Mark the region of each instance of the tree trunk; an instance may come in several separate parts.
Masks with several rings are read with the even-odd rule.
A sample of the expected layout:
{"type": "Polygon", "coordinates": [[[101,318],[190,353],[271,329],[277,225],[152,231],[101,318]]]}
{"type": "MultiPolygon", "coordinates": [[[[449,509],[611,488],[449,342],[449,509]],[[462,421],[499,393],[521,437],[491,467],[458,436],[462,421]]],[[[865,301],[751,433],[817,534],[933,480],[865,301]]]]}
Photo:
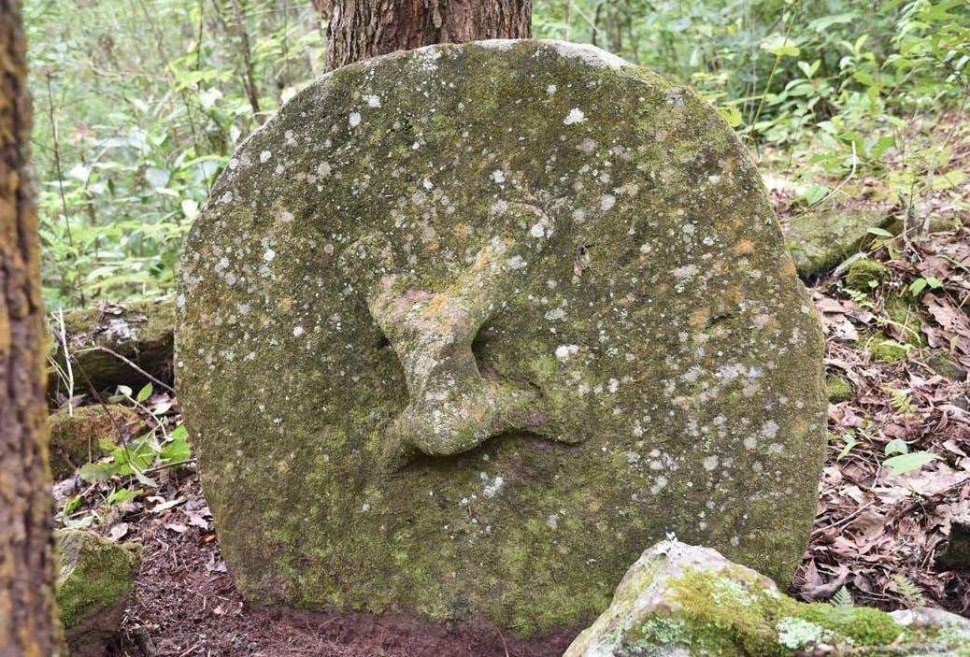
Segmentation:
{"type": "Polygon", "coordinates": [[[27,147],[32,113],[25,81],[26,69],[24,34],[19,0],[0,0],[0,189],[0,655],[12,657],[45,657],[62,654],[54,612],[55,565],[52,536],[52,504],[48,469],[46,407],[44,398],[43,313],[39,275],[39,241],[36,209],[27,166],[27,147]]]}
{"type": "Polygon", "coordinates": [[[396,51],[416,48],[430,44],[501,38],[531,38],[531,0],[313,0],[314,6],[329,18],[327,60],[327,70],[332,70],[360,60],[396,51]]]}

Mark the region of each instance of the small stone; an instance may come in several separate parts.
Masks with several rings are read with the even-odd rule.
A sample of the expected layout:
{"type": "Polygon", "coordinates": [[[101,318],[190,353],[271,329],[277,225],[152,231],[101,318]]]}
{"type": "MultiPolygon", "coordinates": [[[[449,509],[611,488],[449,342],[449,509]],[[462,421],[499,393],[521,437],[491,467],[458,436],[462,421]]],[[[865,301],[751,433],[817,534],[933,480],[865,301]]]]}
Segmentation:
{"type": "Polygon", "coordinates": [[[890,339],[882,339],[876,341],[870,348],[870,353],[875,360],[890,364],[898,363],[906,359],[910,350],[909,346],[890,339]]]}
{"type": "Polygon", "coordinates": [[[937,352],[927,358],[926,363],[935,373],[947,379],[954,381],[967,381],[968,370],[960,365],[957,361],[946,354],[941,352],[937,352]]]}
{"type": "Polygon", "coordinates": [[[886,228],[891,225],[886,210],[860,210],[827,204],[818,209],[813,208],[808,211],[786,219],[782,223],[782,228],[795,261],[798,273],[805,278],[814,277],[832,270],[847,258],[856,253],[870,235],[869,228],[886,228]]]}
{"type": "Polygon", "coordinates": [[[826,378],[826,395],[830,403],[838,403],[851,400],[854,395],[854,388],[852,384],[846,377],[839,375],[828,375],[826,378]]]}
{"type": "Polygon", "coordinates": [[[887,278],[889,274],[889,270],[883,264],[873,260],[863,258],[851,264],[847,270],[845,278],[845,285],[850,289],[862,292],[869,292],[881,282],[887,278]]]}

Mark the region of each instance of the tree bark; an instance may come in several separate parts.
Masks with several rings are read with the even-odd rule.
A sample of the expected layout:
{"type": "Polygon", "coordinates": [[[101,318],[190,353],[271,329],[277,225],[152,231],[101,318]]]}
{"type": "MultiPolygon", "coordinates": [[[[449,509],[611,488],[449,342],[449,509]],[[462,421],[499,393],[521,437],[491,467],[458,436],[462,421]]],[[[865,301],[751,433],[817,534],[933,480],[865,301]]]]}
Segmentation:
{"type": "Polygon", "coordinates": [[[46,409],[44,396],[43,311],[41,298],[38,225],[32,185],[27,167],[31,109],[26,84],[25,40],[19,0],[0,0],[0,191],[0,655],[7,657],[45,657],[62,654],[54,609],[55,564],[52,534],[52,505],[48,467],[46,409]]]}
{"type": "Polygon", "coordinates": [[[360,60],[396,51],[416,48],[430,44],[501,38],[531,38],[531,0],[313,0],[314,6],[325,16],[329,16],[327,60],[327,70],[332,70],[360,60]]]}

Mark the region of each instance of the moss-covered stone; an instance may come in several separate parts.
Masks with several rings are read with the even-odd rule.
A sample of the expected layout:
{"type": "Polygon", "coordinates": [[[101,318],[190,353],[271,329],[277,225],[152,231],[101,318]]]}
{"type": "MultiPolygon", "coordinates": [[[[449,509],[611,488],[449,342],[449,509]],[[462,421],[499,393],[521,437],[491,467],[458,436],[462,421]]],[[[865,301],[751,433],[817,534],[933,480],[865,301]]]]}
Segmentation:
{"type": "Polygon", "coordinates": [[[852,263],[846,271],[845,282],[846,287],[861,292],[869,292],[877,285],[888,277],[889,271],[882,263],[867,258],[863,258],[852,263]]]}
{"type": "Polygon", "coordinates": [[[826,441],[821,327],[784,243],[758,174],[730,128],[693,92],[591,47],[556,42],[501,42],[431,47],[358,63],[326,75],[290,102],[234,154],[188,240],[182,267],[177,359],[180,395],[227,563],[249,601],[492,622],[521,637],[583,626],[606,606],[613,588],[633,558],[668,532],[707,542],[785,582],[798,564],[811,528],[826,441]]]}
{"type": "Polygon", "coordinates": [[[870,346],[869,350],[873,358],[878,361],[886,363],[893,364],[903,361],[908,355],[911,349],[908,345],[903,344],[891,339],[882,339],[877,337],[870,346]]]}
{"type": "Polygon", "coordinates": [[[894,334],[907,345],[917,348],[926,345],[921,328],[923,317],[916,301],[909,292],[899,293],[889,290],[884,297],[884,310],[894,329],[894,334]]]}
{"type": "Polygon", "coordinates": [[[104,654],[108,642],[118,630],[127,601],[134,588],[134,579],[140,567],[140,546],[132,545],[119,546],[90,532],[75,530],[61,530],[54,533],[60,567],[56,596],[60,619],[65,629],[66,638],[72,657],[99,657],[104,654]]]}
{"type": "MultiPolygon", "coordinates": [[[[65,335],[71,362],[74,385],[73,394],[88,393],[92,390],[99,391],[120,385],[141,386],[150,381],[145,373],[165,382],[171,382],[174,341],[175,307],[171,297],[154,301],[141,301],[119,306],[105,306],[89,309],[72,310],[64,313],[65,335]]],[[[59,321],[52,317],[49,327],[52,365],[48,375],[48,395],[70,395],[65,352],[60,335],[59,321]]]]}
{"type": "Polygon", "coordinates": [[[830,403],[838,403],[850,400],[854,397],[854,388],[852,384],[846,377],[839,375],[828,375],[826,378],[826,395],[830,403]]]}
{"type": "Polygon", "coordinates": [[[782,225],[788,246],[793,255],[799,275],[807,278],[831,271],[848,257],[857,252],[869,235],[870,228],[887,228],[890,219],[885,211],[848,208],[827,204],[820,208],[796,215],[784,221],[782,225]]]}
{"type": "Polygon", "coordinates": [[[728,561],[716,551],[667,540],[646,551],[627,573],[616,590],[611,606],[566,649],[565,657],[795,657],[805,655],[934,655],[970,656],[970,621],[934,609],[892,614],[869,608],[800,603],[782,594],[771,580],[750,569],[728,561]]]}
{"type": "Polygon", "coordinates": [[[930,355],[926,360],[926,364],[937,374],[947,379],[954,381],[966,381],[968,376],[968,370],[950,356],[944,352],[937,352],[930,355]]]}
{"type": "Polygon", "coordinates": [[[104,454],[100,442],[103,439],[113,444],[119,444],[125,440],[139,435],[146,427],[144,422],[132,408],[114,404],[104,406],[98,405],[75,408],[72,413],[65,409],[49,415],[50,435],[50,463],[52,474],[55,480],[70,476],[79,466],[97,459],[104,454]]]}

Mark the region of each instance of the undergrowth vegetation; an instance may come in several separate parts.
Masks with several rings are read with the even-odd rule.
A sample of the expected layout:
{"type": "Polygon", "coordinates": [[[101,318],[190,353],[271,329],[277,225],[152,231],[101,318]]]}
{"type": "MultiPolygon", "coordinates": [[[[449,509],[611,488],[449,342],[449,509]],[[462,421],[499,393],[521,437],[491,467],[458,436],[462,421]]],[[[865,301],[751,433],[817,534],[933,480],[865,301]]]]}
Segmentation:
{"type": "MultiPolygon", "coordinates": [[[[63,3],[50,0],[26,0],[25,16],[29,34],[35,114],[34,153],[43,223],[45,292],[50,307],[82,305],[98,298],[127,299],[158,296],[172,289],[182,240],[234,147],[300,88],[322,72],[326,30],[308,0],[112,0],[63,3]]],[[[962,0],[761,0],[669,0],[661,1],[537,0],[534,15],[535,36],[593,43],[700,90],[771,167],[794,170],[804,208],[853,193],[852,183],[870,174],[883,177],[889,200],[913,208],[924,193],[961,184],[967,173],[952,165],[953,136],[946,119],[966,112],[970,69],[970,7],[962,0]],[[910,129],[915,121],[930,140],[915,140],[910,129]]]]}

